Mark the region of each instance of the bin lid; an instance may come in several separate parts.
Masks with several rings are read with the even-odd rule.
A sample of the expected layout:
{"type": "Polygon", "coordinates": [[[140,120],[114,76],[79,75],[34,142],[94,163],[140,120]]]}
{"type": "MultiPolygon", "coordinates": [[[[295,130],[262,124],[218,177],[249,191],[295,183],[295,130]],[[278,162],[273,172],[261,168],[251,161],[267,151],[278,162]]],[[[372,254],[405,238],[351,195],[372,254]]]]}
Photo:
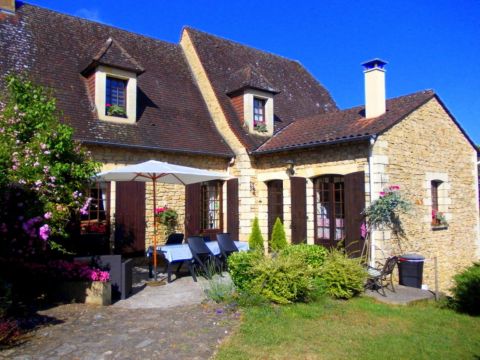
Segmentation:
{"type": "Polygon", "coordinates": [[[425,258],[425,257],[419,254],[409,253],[411,254],[404,254],[400,256],[399,255],[399,260],[402,261],[407,261],[414,260],[419,261],[419,260],[423,261],[425,258]]]}

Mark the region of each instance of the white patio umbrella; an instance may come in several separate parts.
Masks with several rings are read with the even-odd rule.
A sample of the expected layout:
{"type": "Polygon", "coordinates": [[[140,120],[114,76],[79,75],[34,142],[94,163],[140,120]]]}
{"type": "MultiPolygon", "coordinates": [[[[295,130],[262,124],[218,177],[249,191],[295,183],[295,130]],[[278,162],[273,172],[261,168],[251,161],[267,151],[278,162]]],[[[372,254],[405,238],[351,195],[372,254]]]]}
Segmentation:
{"type": "Polygon", "coordinates": [[[153,240],[154,246],[153,257],[155,280],[157,279],[157,248],[156,219],[155,213],[156,205],[156,183],[177,184],[187,185],[212,180],[225,180],[231,177],[224,173],[214,172],[196,168],[177,165],[153,160],[150,160],[145,162],[133,165],[130,165],[97,174],[95,178],[99,181],[133,181],[152,182],[153,186],[153,205],[154,231],[154,236],[153,240]]]}

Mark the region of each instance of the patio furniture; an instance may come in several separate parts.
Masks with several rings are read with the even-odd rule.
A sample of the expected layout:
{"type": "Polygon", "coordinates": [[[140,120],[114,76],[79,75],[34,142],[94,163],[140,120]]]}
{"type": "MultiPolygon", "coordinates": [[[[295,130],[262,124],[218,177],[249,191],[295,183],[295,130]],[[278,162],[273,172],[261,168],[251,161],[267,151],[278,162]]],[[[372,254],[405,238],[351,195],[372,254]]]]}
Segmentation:
{"type": "Polygon", "coordinates": [[[398,262],[398,256],[394,256],[389,258],[388,258],[383,267],[375,268],[371,267],[367,267],[368,277],[365,287],[366,289],[375,290],[382,294],[384,296],[386,296],[385,289],[390,285],[393,292],[395,292],[395,290],[392,278],[395,266],[398,262]]]}
{"type": "Polygon", "coordinates": [[[125,299],[132,293],[132,275],[133,263],[131,258],[123,261],[121,255],[94,255],[96,256],[82,257],[78,257],[74,258],[74,261],[86,262],[95,264],[104,269],[109,269],[110,279],[112,287],[112,299],[125,299]]]}
{"type": "MultiPolygon", "coordinates": [[[[195,282],[196,280],[193,270],[193,266],[190,268],[193,258],[192,253],[188,245],[184,243],[182,244],[157,246],[157,254],[162,255],[167,263],[167,268],[168,282],[171,282],[171,275],[174,268],[174,265],[179,264],[176,271],[177,275],[182,264],[185,262],[189,265],[189,270],[195,282]]],[[[216,241],[206,242],[206,245],[214,255],[218,255],[221,253],[219,245],[216,241]]],[[[146,256],[150,259],[149,263],[150,277],[153,277],[153,268],[151,258],[152,260],[154,248],[151,245],[146,252],[146,256]]],[[[249,251],[249,246],[247,242],[234,241],[236,247],[241,251],[249,251]]]]}
{"type": "Polygon", "coordinates": [[[240,251],[239,250],[235,244],[235,242],[230,238],[230,234],[228,233],[220,233],[218,234],[217,235],[217,239],[221,254],[221,259],[226,269],[227,265],[227,259],[232,253],[236,252],[240,251]]]}
{"type": "Polygon", "coordinates": [[[184,238],[184,234],[182,233],[173,233],[169,235],[166,241],[165,245],[169,245],[180,244],[183,242],[184,238]]]}
{"type": "Polygon", "coordinates": [[[221,272],[221,263],[217,256],[212,252],[206,244],[203,237],[199,236],[188,237],[187,242],[189,247],[193,258],[191,262],[193,266],[194,270],[201,269],[205,274],[206,278],[211,278],[212,270],[215,272],[221,272]]]}

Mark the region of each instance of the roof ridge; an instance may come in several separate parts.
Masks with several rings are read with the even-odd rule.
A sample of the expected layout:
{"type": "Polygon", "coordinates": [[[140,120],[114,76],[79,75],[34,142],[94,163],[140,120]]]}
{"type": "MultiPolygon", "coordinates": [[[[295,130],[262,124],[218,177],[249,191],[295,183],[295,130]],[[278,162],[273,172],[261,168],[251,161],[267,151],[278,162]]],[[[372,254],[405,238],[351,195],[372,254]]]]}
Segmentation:
{"type": "Polygon", "coordinates": [[[152,36],[148,35],[135,31],[122,28],[111,24],[84,18],[76,15],[65,13],[45,7],[35,4],[28,3],[22,1],[20,9],[24,6],[28,6],[34,8],[36,8],[40,10],[49,12],[54,13],[58,15],[66,17],[79,21],[96,24],[96,25],[113,29],[123,32],[135,35],[136,36],[141,37],[145,39],[163,43],[175,46],[175,47],[179,47],[179,43],[160,39],[152,36]]]}
{"type": "Polygon", "coordinates": [[[186,25],[182,28],[182,31],[186,30],[190,30],[207,36],[219,39],[219,40],[228,42],[254,51],[263,53],[271,55],[287,61],[297,63],[301,65],[301,62],[298,60],[289,58],[282,55],[280,55],[270,51],[266,51],[253,46],[254,45],[249,45],[238,42],[239,41],[232,40],[226,37],[215,35],[205,31],[194,28],[192,26],[186,25]]]}

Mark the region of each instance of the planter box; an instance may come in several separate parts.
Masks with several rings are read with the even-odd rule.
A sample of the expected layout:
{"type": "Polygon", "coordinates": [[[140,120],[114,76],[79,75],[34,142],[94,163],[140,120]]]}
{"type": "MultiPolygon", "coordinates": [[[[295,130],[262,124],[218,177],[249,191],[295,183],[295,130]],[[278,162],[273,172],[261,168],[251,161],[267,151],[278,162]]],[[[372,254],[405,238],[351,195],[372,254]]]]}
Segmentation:
{"type": "Polygon", "coordinates": [[[53,286],[50,293],[53,300],[98,305],[111,305],[111,282],[89,281],[61,281],[51,285],[53,286]]]}

